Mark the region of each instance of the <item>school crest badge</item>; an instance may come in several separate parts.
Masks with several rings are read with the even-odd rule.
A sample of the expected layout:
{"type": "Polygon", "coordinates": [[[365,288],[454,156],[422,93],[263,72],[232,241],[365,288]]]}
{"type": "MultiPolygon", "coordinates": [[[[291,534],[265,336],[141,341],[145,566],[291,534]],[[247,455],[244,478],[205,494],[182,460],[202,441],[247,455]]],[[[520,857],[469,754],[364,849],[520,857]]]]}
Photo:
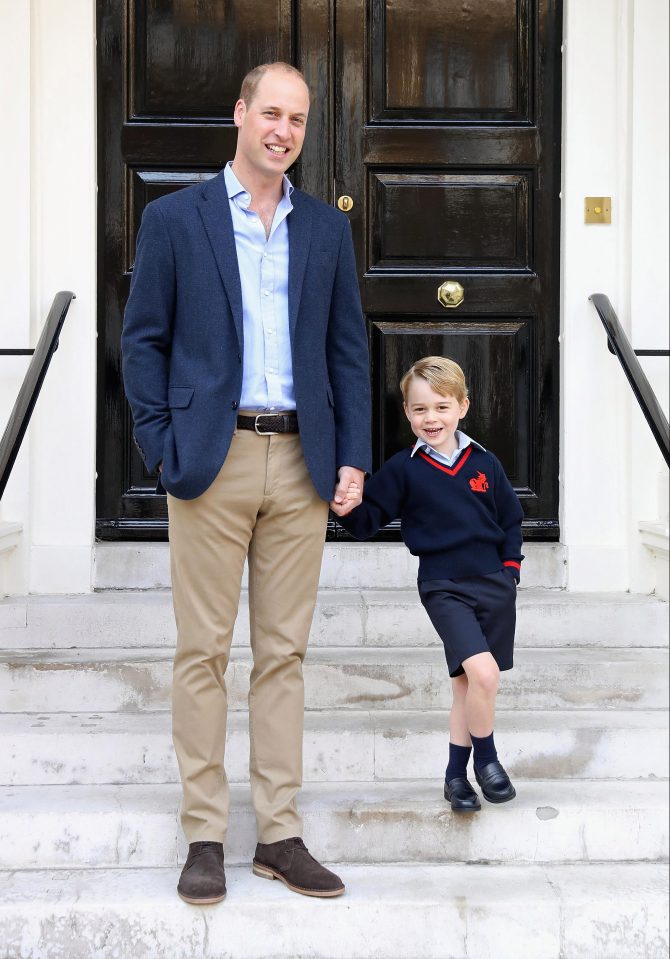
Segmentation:
{"type": "Polygon", "coordinates": [[[485,473],[478,471],[476,477],[472,477],[469,481],[469,484],[472,491],[481,493],[485,493],[489,487],[489,483],[485,473]]]}

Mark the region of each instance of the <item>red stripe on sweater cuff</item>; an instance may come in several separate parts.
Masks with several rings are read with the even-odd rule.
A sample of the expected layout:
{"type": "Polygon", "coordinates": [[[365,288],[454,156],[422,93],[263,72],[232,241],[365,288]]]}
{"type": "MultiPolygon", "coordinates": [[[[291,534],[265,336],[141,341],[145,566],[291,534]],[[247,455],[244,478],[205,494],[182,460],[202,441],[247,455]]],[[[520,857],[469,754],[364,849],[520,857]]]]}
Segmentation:
{"type": "Polygon", "coordinates": [[[520,563],[510,560],[506,560],[508,561],[504,561],[503,565],[513,567],[519,570],[521,569],[521,567],[520,563]]]}

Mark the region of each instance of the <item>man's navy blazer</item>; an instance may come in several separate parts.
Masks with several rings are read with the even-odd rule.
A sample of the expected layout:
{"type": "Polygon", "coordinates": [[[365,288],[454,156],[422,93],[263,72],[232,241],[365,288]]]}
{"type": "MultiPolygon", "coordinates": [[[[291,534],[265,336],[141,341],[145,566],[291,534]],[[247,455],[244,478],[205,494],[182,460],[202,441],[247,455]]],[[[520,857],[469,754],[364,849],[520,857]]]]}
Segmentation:
{"type": "MultiPolygon", "coordinates": [[[[148,469],[153,472],[162,461],[162,487],[178,498],[191,499],[203,493],[215,479],[225,459],[236,423],[242,388],[243,335],[242,297],[232,221],[223,171],[212,179],[150,202],[143,214],[122,337],[123,377],[134,420],[135,441],[148,469]]],[[[289,322],[296,407],[304,458],[316,490],[324,500],[332,499],[339,466],[353,466],[370,472],[370,392],[367,339],[362,315],[350,226],[343,213],[295,189],[289,216],[289,322]]]]}

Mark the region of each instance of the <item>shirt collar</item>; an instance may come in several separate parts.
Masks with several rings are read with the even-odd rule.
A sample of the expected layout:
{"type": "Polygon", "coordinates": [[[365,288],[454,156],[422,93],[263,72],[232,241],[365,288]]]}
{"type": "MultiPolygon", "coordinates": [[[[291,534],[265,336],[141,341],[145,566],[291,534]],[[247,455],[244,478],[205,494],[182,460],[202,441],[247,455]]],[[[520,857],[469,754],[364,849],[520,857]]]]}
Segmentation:
{"type": "MultiPolygon", "coordinates": [[[[456,450],[460,452],[471,444],[475,446],[484,452],[486,452],[485,448],[462,431],[456,430],[455,435],[458,445],[456,450]]],[[[428,443],[419,438],[416,442],[410,455],[414,456],[417,451],[424,448],[437,453],[428,443]]]]}
{"type": "MultiPolygon", "coordinates": [[[[238,197],[242,206],[247,207],[251,201],[251,196],[236,176],[232,169],[232,161],[229,161],[224,169],[224,177],[226,185],[227,193],[229,200],[238,197]]],[[[289,199],[294,189],[288,177],[284,173],[282,186],[284,199],[289,199]]]]}

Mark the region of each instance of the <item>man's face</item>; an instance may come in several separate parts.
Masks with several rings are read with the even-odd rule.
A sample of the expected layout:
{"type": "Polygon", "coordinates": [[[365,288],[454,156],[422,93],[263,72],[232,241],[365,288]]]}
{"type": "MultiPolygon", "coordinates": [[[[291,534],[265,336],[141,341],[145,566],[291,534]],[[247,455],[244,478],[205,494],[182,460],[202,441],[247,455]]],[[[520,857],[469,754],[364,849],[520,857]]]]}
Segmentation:
{"type": "Polygon", "coordinates": [[[306,85],[299,77],[281,70],[270,70],[261,78],[253,98],[248,104],[241,100],[237,101],[234,113],[234,121],[238,129],[237,155],[257,173],[267,177],[275,177],[284,173],[296,160],[302,149],[309,106],[309,95],[306,85]]]}

